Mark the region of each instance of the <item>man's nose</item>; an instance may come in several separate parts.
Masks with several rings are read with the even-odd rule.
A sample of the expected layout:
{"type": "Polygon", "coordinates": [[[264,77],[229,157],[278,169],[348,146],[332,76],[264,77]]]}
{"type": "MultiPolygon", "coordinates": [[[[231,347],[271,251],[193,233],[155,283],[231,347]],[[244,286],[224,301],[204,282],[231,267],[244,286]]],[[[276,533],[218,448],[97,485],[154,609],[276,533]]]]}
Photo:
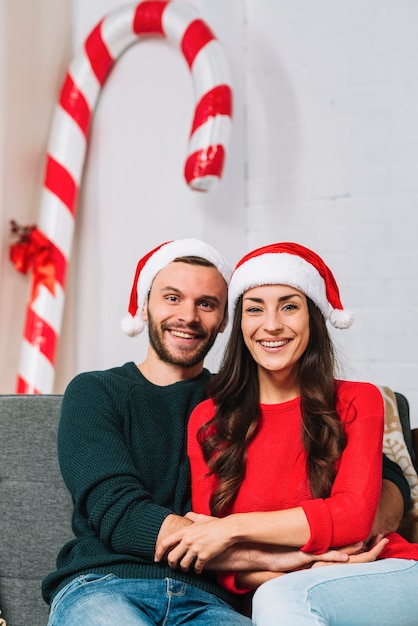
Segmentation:
{"type": "Polygon", "coordinates": [[[189,323],[197,321],[199,319],[198,310],[194,302],[183,302],[180,310],[179,311],[179,320],[189,323]]]}

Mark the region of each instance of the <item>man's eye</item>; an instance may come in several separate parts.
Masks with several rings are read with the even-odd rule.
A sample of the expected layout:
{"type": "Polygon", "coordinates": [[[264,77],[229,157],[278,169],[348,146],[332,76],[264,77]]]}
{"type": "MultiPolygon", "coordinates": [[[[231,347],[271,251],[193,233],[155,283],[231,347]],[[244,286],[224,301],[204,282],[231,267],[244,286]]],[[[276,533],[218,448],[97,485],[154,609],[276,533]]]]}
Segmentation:
{"type": "Polygon", "coordinates": [[[212,303],[206,301],[202,301],[200,304],[201,307],[204,308],[212,309],[214,308],[212,303]]]}
{"type": "Polygon", "coordinates": [[[178,301],[178,297],[176,296],[167,296],[166,299],[170,302],[174,302],[178,301]]]}

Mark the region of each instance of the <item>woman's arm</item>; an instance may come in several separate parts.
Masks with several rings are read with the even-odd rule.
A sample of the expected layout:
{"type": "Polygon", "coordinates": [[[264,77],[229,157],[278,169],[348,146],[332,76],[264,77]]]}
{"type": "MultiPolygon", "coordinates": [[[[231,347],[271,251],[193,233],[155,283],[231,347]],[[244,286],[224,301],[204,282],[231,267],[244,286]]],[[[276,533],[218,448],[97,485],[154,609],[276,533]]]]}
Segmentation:
{"type": "Polygon", "coordinates": [[[307,542],[309,538],[309,527],[302,507],[281,511],[232,514],[223,518],[212,518],[207,521],[197,523],[182,529],[161,541],[156,552],[156,560],[160,561],[167,552],[167,561],[171,567],[179,566],[186,571],[194,562],[194,567],[197,572],[201,572],[208,562],[234,545],[244,542],[251,542],[284,546],[299,547],[307,542]]]}
{"type": "MultiPolygon", "coordinates": [[[[304,500],[299,506],[266,512],[237,513],[224,518],[193,525],[167,538],[155,553],[159,561],[167,551],[170,566],[188,569],[194,562],[196,571],[202,571],[208,562],[234,545],[244,542],[253,542],[300,548],[307,552],[322,554],[331,547],[365,540],[370,532],[378,501],[381,482],[383,412],[383,401],[379,390],[372,385],[359,383],[346,383],[339,397],[339,408],[347,437],[347,446],[340,460],[337,474],[330,497],[304,500]]],[[[192,490],[199,493],[200,512],[209,513],[209,499],[215,485],[215,478],[209,475],[196,436],[198,429],[213,413],[213,405],[209,400],[194,411],[189,424],[189,453],[192,469],[192,490]]]]}
{"type": "MultiPolygon", "coordinates": [[[[335,560],[334,562],[315,557],[310,563],[297,569],[308,569],[323,566],[336,565],[341,562],[350,563],[363,563],[375,561],[386,545],[388,540],[379,535],[372,546],[366,550],[363,548],[355,548],[355,546],[347,547],[346,550],[350,555],[345,554],[346,558],[342,561],[335,560]]],[[[243,572],[237,572],[235,576],[235,583],[238,588],[242,587],[246,589],[255,589],[263,583],[267,581],[282,575],[287,572],[265,571],[245,571],[243,572]]]]}

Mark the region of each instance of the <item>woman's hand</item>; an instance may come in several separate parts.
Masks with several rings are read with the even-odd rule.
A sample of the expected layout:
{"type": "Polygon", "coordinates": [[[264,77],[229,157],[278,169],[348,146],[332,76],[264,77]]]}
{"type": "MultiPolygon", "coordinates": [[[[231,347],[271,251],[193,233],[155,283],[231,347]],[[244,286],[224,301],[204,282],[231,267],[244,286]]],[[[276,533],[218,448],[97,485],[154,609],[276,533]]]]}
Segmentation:
{"type": "Polygon", "coordinates": [[[223,552],[234,543],[229,532],[228,518],[216,518],[201,515],[187,514],[188,518],[196,522],[168,536],[158,544],[155,555],[155,561],[159,561],[167,555],[168,565],[174,569],[179,567],[186,572],[193,566],[196,573],[201,573],[205,566],[209,561],[223,552]]]}
{"type": "MultiPolygon", "coordinates": [[[[346,563],[363,563],[375,561],[388,542],[388,540],[381,535],[377,535],[369,546],[363,544],[359,544],[359,548],[353,551],[353,547],[349,547],[341,548],[340,551],[350,554],[346,563]]],[[[317,567],[337,564],[337,562],[331,563],[333,562],[318,561],[313,564],[312,567],[317,567]]]]}

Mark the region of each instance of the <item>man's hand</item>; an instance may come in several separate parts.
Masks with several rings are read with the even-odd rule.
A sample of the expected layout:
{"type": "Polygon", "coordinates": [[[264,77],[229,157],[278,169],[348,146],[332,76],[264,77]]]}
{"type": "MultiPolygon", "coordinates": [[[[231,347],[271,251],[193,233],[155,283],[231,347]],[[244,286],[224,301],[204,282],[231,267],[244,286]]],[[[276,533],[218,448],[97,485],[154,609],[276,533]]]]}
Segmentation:
{"type": "MultiPolygon", "coordinates": [[[[168,552],[168,564],[173,568],[181,567],[185,571],[193,567],[197,573],[201,573],[204,567],[212,570],[223,571],[242,571],[249,570],[253,571],[286,572],[304,568],[311,565],[315,561],[322,561],[335,563],[342,562],[347,562],[350,554],[360,549],[361,545],[350,546],[343,550],[332,550],[320,555],[309,554],[291,547],[249,543],[244,543],[229,545],[227,532],[224,537],[222,531],[226,518],[219,519],[210,516],[188,513],[186,518],[195,523],[193,527],[186,528],[184,524],[179,524],[173,534],[167,533],[157,542],[156,553],[156,560],[161,560],[168,552]]],[[[168,530],[168,526],[161,530],[168,530]]]]}
{"type": "MultiPolygon", "coordinates": [[[[302,569],[333,565],[344,563],[360,563],[371,562],[377,559],[386,544],[388,540],[378,535],[371,546],[368,548],[362,543],[353,544],[337,550],[331,550],[321,555],[313,555],[302,553],[305,557],[310,559],[309,563],[303,564],[299,567],[289,568],[288,572],[302,569]]],[[[284,575],[285,572],[275,571],[270,570],[260,571],[248,571],[238,572],[236,576],[236,582],[238,586],[249,589],[255,589],[265,582],[279,576],[284,575]]],[[[288,557],[297,556],[300,551],[290,550],[288,557]]],[[[296,566],[297,557],[294,562],[296,566]]]]}
{"type": "MultiPolygon", "coordinates": [[[[160,528],[156,543],[156,552],[161,552],[161,543],[169,536],[183,528],[193,523],[190,519],[174,514],[169,514],[165,519],[160,528]]],[[[162,553],[161,559],[162,561],[163,555],[162,553]]]]}
{"type": "MultiPolygon", "coordinates": [[[[348,562],[350,552],[350,546],[343,550],[331,550],[319,555],[303,552],[298,549],[290,547],[265,544],[248,544],[242,543],[233,546],[217,557],[213,559],[206,565],[206,569],[221,571],[242,571],[247,570],[276,572],[289,572],[310,567],[313,562],[322,561],[336,563],[348,562]]],[[[358,550],[361,544],[356,544],[351,550],[358,550]]]]}
{"type": "Polygon", "coordinates": [[[186,572],[193,566],[196,573],[201,573],[206,564],[212,559],[222,553],[233,544],[229,531],[229,518],[219,518],[207,516],[202,516],[198,522],[189,521],[189,526],[183,526],[175,532],[166,535],[157,541],[154,561],[159,562],[166,554],[169,567],[175,569],[179,567],[186,572]]]}

